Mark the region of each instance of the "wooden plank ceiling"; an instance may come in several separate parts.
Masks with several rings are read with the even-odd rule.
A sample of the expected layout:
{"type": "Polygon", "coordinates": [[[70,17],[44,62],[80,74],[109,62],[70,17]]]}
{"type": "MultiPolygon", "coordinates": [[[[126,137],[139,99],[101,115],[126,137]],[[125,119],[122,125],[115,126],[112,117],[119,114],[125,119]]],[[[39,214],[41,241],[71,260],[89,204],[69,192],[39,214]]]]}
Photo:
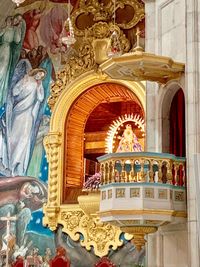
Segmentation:
{"type": "MultiPolygon", "coordinates": [[[[94,86],[82,94],[78,98],[73,104],[66,119],[65,136],[65,166],[64,170],[65,182],[64,188],[68,188],[64,195],[68,192],[68,196],[70,187],[82,188],[84,177],[84,139],[93,140],[93,143],[97,142],[101,142],[105,140],[104,138],[110,124],[114,117],[120,117],[122,110],[127,111],[127,108],[131,108],[131,102],[132,104],[132,110],[134,105],[138,115],[144,116],[144,112],[138,99],[133,92],[122,85],[111,83],[105,83],[94,86]],[[129,103],[126,105],[122,104],[124,103],[129,103]]],[[[93,150],[98,149],[98,144],[96,149],[94,145],[93,150]]],[[[99,144],[101,149],[103,144],[99,144]]]]}

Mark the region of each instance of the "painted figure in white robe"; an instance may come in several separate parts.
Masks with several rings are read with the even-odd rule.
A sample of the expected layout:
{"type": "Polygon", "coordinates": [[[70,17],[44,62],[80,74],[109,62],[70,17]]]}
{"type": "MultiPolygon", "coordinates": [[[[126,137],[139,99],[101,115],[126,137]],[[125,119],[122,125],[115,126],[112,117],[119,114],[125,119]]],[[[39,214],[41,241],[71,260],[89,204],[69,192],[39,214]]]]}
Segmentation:
{"type": "Polygon", "coordinates": [[[46,71],[42,69],[33,69],[21,80],[16,84],[12,91],[12,95],[13,101],[12,100],[13,108],[9,110],[10,114],[5,115],[10,121],[9,123],[7,120],[7,138],[8,160],[9,169],[12,176],[21,176],[25,175],[27,170],[30,159],[31,143],[33,140],[34,128],[37,121],[39,109],[42,102],[44,98],[44,91],[43,87],[42,82],[46,75],[46,71]]]}

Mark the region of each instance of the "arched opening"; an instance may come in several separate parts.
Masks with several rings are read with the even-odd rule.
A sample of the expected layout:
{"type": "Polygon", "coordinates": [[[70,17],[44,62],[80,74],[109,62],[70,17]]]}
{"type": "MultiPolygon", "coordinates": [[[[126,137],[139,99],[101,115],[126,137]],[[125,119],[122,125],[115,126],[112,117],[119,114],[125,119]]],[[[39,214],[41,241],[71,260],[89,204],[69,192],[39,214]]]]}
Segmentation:
{"type": "Polygon", "coordinates": [[[184,157],[185,155],[185,99],[183,90],[179,87],[177,86],[169,88],[164,98],[162,108],[162,152],[170,153],[175,155],[184,157]]]}
{"type": "Polygon", "coordinates": [[[169,152],[177,156],[185,157],[185,101],[184,94],[181,88],[176,93],[172,101],[170,109],[170,116],[169,114],[170,122],[170,141],[169,152]]]}
{"type": "Polygon", "coordinates": [[[129,89],[123,85],[112,83],[105,83],[93,86],[88,89],[77,98],[72,105],[68,113],[65,124],[65,153],[64,157],[65,161],[64,168],[63,202],[68,204],[77,202],[77,197],[81,194],[84,181],[84,176],[86,167],[84,157],[94,162],[96,161],[96,157],[105,154],[105,136],[112,121],[121,115],[124,115],[128,113],[136,113],[142,117],[144,117],[144,110],[136,95],[129,89]]]}

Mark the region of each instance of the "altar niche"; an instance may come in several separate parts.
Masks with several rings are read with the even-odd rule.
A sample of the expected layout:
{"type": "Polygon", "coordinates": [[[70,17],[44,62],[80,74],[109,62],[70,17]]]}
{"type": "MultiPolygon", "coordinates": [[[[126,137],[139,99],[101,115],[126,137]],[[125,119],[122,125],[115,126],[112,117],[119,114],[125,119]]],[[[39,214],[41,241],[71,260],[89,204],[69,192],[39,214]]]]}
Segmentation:
{"type": "MultiPolygon", "coordinates": [[[[99,170],[96,158],[99,156],[104,155],[107,151],[106,138],[112,123],[120,116],[124,116],[127,114],[135,114],[144,119],[144,109],[138,97],[129,89],[123,85],[115,83],[102,83],[89,88],[76,99],[69,110],[65,123],[65,141],[64,168],[63,203],[68,204],[72,204],[77,203],[77,197],[82,194],[83,184],[88,177],[99,170]]],[[[133,132],[134,132],[144,148],[144,136],[132,121],[133,132]]],[[[119,146],[120,138],[113,145],[117,148],[119,146]]],[[[123,133],[119,132],[119,136],[123,133]]]]}

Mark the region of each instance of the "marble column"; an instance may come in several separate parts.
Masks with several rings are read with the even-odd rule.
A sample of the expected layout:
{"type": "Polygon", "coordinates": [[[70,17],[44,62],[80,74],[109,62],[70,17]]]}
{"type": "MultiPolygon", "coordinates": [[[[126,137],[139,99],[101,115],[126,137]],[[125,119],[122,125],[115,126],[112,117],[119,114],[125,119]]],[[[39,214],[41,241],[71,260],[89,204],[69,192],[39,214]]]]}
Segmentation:
{"type": "Polygon", "coordinates": [[[157,99],[159,87],[157,83],[153,82],[146,82],[146,148],[145,150],[149,152],[162,152],[162,148],[160,144],[160,138],[162,134],[159,125],[160,110],[158,110],[158,99],[157,99]]]}
{"type": "Polygon", "coordinates": [[[187,93],[186,100],[186,130],[187,138],[186,142],[187,170],[187,189],[188,219],[188,242],[189,262],[189,266],[193,267],[200,266],[200,250],[199,243],[200,233],[198,227],[198,219],[197,215],[198,207],[200,204],[197,197],[200,193],[199,189],[196,185],[196,179],[199,179],[200,177],[195,175],[194,155],[200,152],[200,83],[199,85],[200,69],[199,65],[200,63],[200,6],[199,0],[186,0],[186,49],[187,53],[186,58],[186,89],[187,93]]]}

